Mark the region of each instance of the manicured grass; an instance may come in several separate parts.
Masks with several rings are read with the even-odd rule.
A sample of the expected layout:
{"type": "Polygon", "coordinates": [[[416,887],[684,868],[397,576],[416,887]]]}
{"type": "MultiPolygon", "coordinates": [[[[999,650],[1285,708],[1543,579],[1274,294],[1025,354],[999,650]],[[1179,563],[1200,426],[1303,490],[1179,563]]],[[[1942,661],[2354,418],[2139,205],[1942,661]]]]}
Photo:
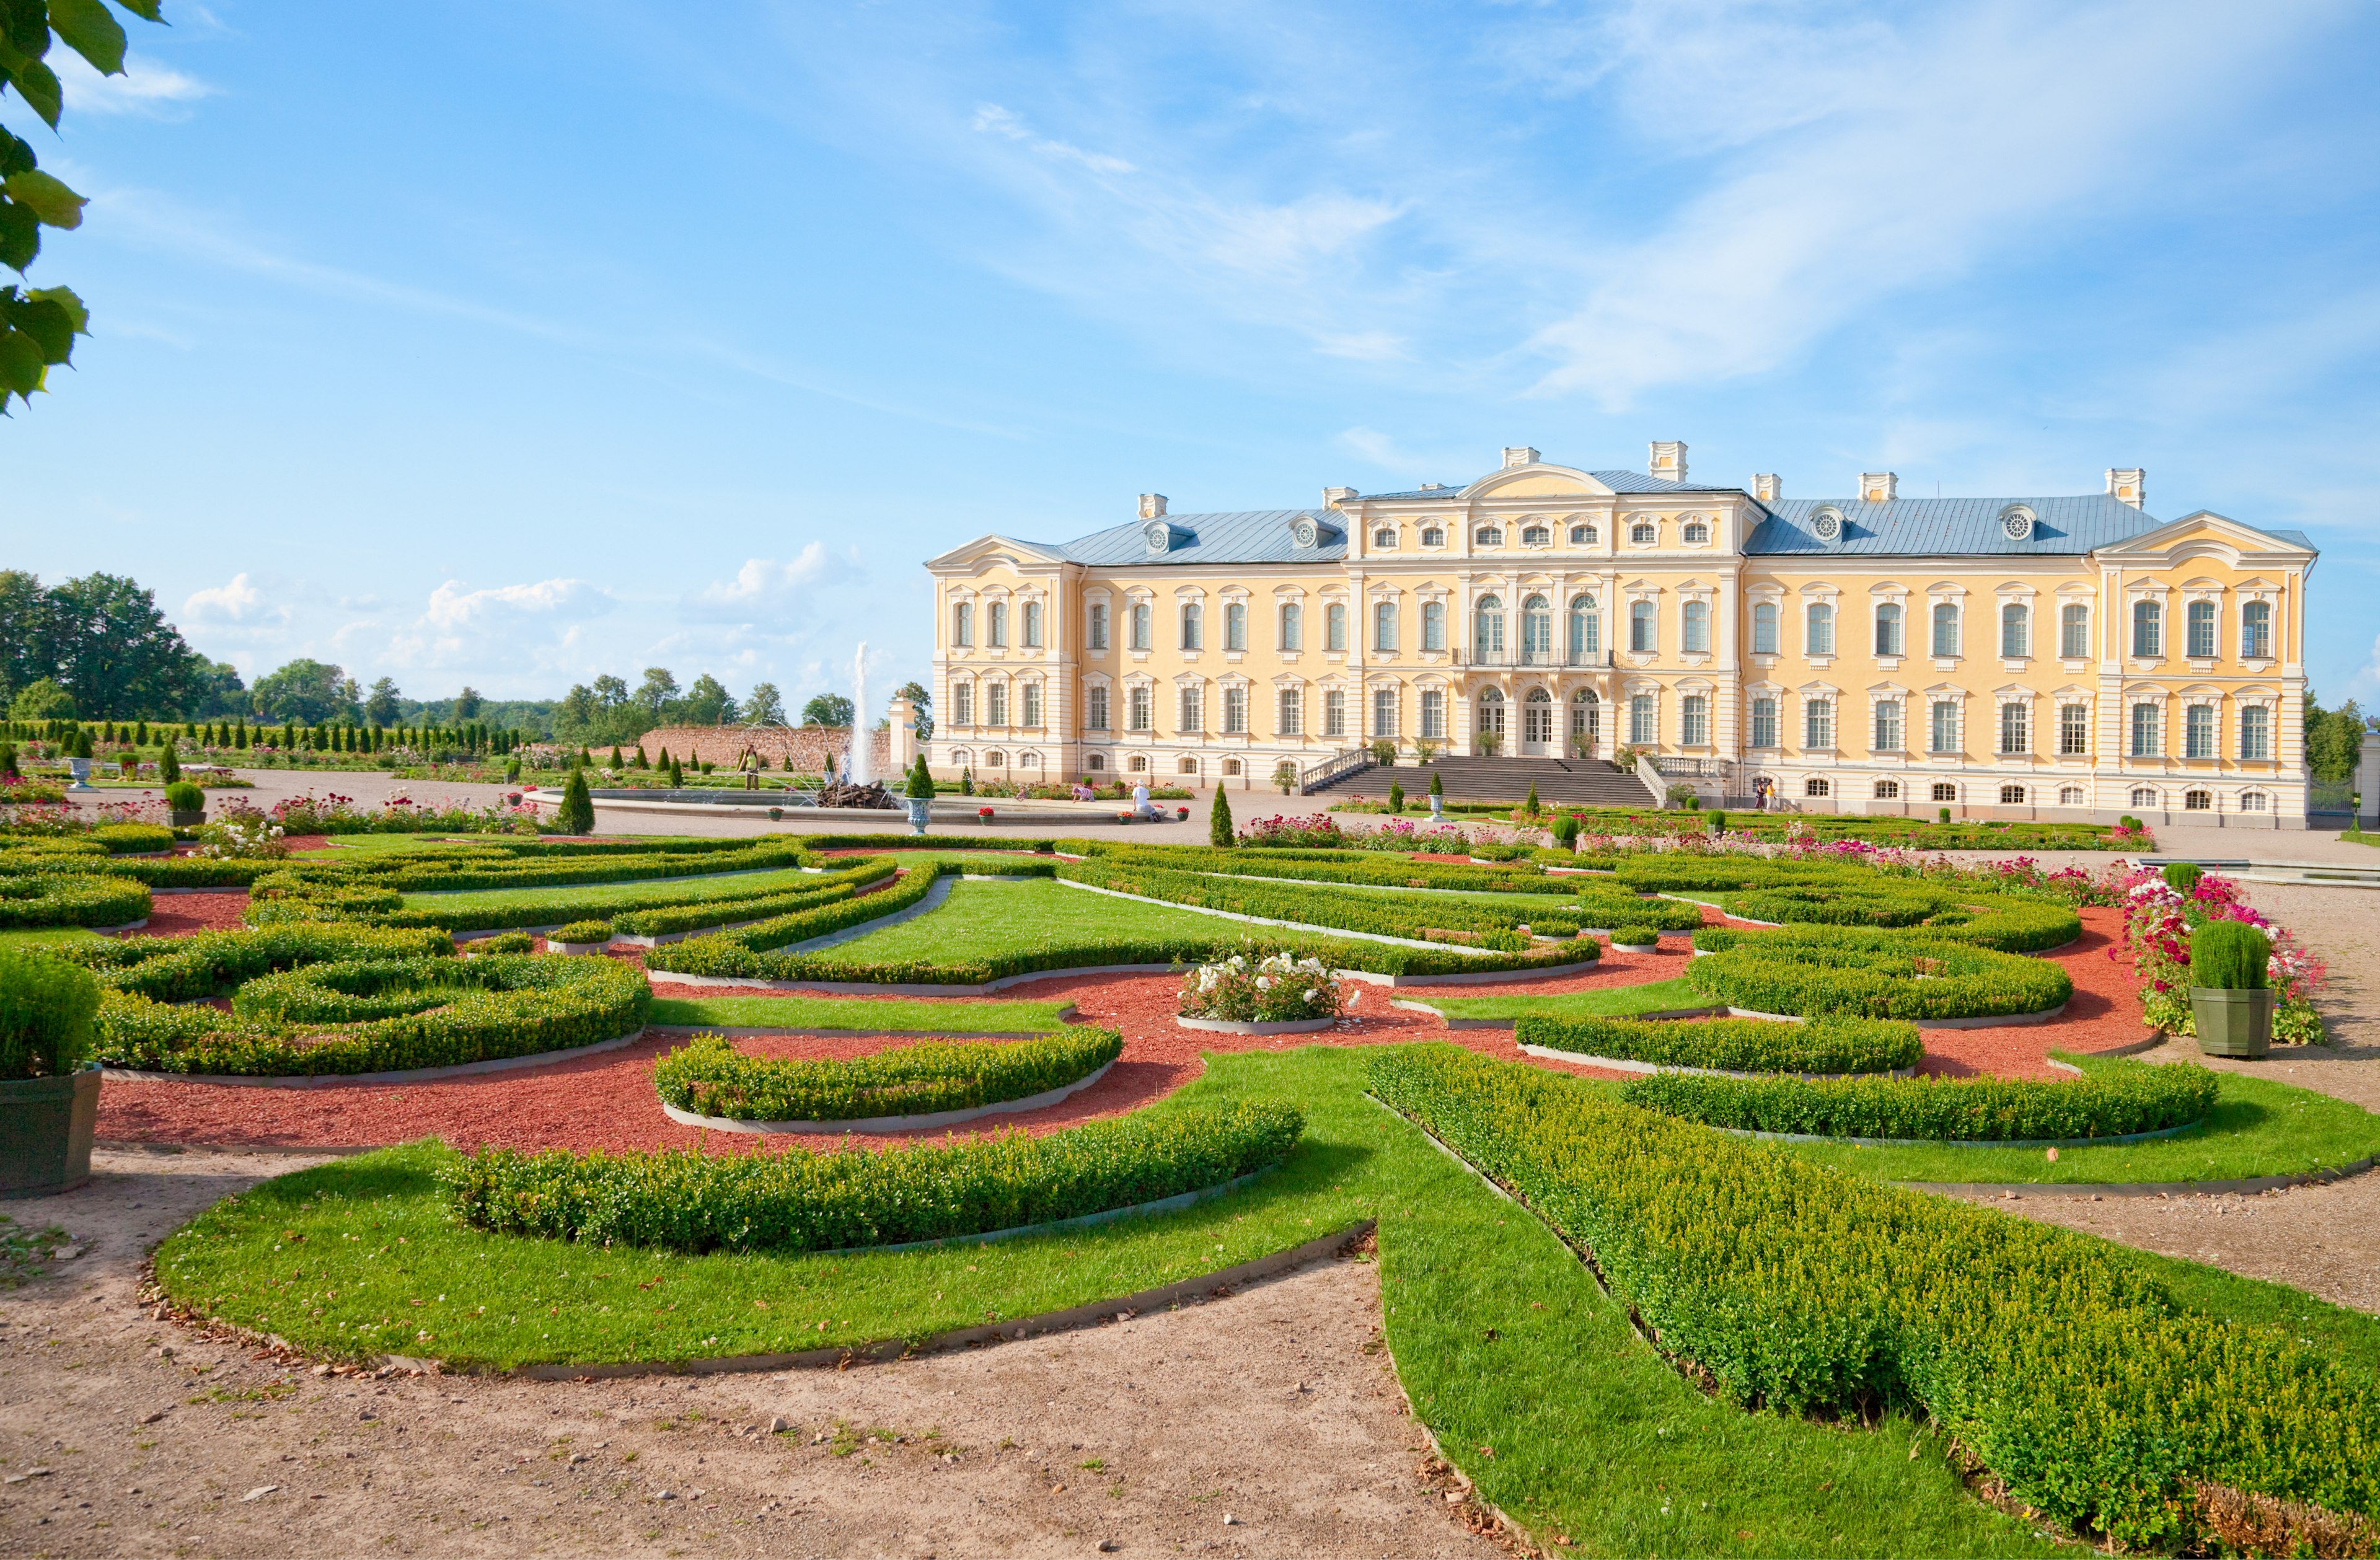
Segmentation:
{"type": "Polygon", "coordinates": [[[1449,1018],[1510,1018],[1533,1015],[1553,1018],[1621,1017],[1709,1005],[1709,1000],[1693,990],[1685,979],[1682,978],[1642,984],[1544,995],[1442,996],[1434,993],[1417,993],[1412,997],[1439,1009],[1449,1018]]]}
{"type": "Polygon", "coordinates": [[[0,948],[53,945],[69,943],[95,940],[99,934],[80,927],[41,928],[0,930],[0,948]]]}
{"type": "MultiPolygon", "coordinates": [[[[964,959],[1036,948],[1054,940],[1075,941],[1087,932],[1129,936],[1211,938],[1244,925],[1220,918],[1069,888],[1049,880],[1028,880],[1016,884],[956,883],[941,908],[820,953],[821,957],[854,963],[964,959]]],[[[1244,926],[1250,936],[1281,936],[1281,929],[1244,926]]]]}
{"type": "MultiPolygon", "coordinates": [[[[1421,1418],[1485,1497],[1577,1554],[2025,1555],[2068,1551],[1968,1496],[1940,1439],[1900,1414],[1854,1429],[1733,1409],[1706,1396],[1652,1352],[1560,1241],[1362,1093],[1366,1057],[1355,1050],[1314,1048],[1220,1056],[1175,1102],[1287,1098],[1307,1114],[1307,1141],[1282,1170],[1232,1196],[1174,1214],[990,1246],[835,1257],[679,1257],[481,1235],[453,1225],[432,1177],[443,1147],[414,1144],[284,1176],[215,1207],[160,1248],[158,1273],[177,1298],[334,1357],[405,1351],[483,1366],[704,1357],[910,1337],[1123,1295],[1282,1249],[1371,1215],[1380,1220],[1384,1323],[1398,1371],[1421,1418]]],[[[2380,1322],[2281,1286],[2110,1245],[2108,1260],[2143,1265],[2202,1311],[2289,1328],[2358,1368],[2380,1367],[2380,1322]]]]}
{"type": "Polygon", "coordinates": [[[790,867],[766,870],[705,874],[690,871],[680,879],[640,879],[616,883],[407,894],[404,897],[405,908],[450,912],[508,909],[542,910],[565,900],[574,911],[593,911],[627,907],[649,908],[749,896],[807,885],[824,886],[821,875],[790,867]]]}
{"type": "Polygon", "coordinates": [[[788,995],[722,998],[655,998],[649,1021],[655,1025],[773,1028],[790,1030],[847,1030],[856,1032],[992,1033],[1055,1030],[1065,1026],[1057,1016],[1064,1005],[1048,1002],[823,998],[788,995]]]}
{"type": "MultiPolygon", "coordinates": [[[[2293,1174],[2341,1165],[2380,1152],[2380,1117],[2344,1100],[2269,1079],[2226,1072],[2220,1076],[2217,1103],[2204,1125],[2171,1138],[2127,1145],[2059,1149],[2053,1164],[2040,1149],[1919,1147],[1864,1148],[1852,1145],[1780,1143],[1774,1147],[1863,1176],[1899,1181],[2059,1184],[2149,1183],[2242,1178],[2293,1174]]],[[[2105,1063],[2069,1057],[2086,1070],[2105,1063]]]]}

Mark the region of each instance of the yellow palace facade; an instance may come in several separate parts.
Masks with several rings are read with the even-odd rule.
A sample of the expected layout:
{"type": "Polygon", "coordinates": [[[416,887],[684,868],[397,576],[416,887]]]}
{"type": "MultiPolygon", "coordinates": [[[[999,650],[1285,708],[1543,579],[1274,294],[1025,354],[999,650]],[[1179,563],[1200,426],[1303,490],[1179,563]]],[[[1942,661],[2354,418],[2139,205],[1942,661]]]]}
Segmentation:
{"type": "Polygon", "coordinates": [[[2111,820],[2123,813],[2240,826],[2304,825],[2302,599],[2316,551],[2307,538],[2202,511],[2164,522],[2146,512],[2144,472],[2110,469],[2101,494],[2043,497],[1905,499],[1892,473],[1863,473],[1850,497],[1790,499],[1771,474],[1741,488],[1691,482],[1683,444],[1661,442],[1643,472],[1562,467],[1520,446],[1472,483],[1374,494],[1331,487],[1309,508],[1174,515],[1163,494],[1143,494],[1135,519],[1060,544],[986,536],[934,559],[934,771],[1037,783],[1088,777],[1266,788],[1288,768],[1316,785],[1379,740],[1395,743],[1403,763],[1432,753],[1617,762],[1731,806],[1762,793],[1800,810],[2111,820]]]}

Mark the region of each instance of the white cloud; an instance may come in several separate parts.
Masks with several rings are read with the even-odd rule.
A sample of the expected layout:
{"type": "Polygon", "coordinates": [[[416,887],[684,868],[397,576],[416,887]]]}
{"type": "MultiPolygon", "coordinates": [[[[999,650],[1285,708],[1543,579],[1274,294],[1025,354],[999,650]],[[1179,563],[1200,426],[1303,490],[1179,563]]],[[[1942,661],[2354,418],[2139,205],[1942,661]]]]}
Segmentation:
{"type": "Polygon", "coordinates": [[[978,107],[971,124],[976,131],[1023,143],[1047,157],[1078,164],[1095,174],[1121,175],[1137,172],[1134,165],[1123,159],[1105,154],[1087,152],[1068,142],[1038,137],[1029,130],[1021,116],[1002,105],[986,104],[978,107]]]}
{"type": "Polygon", "coordinates": [[[788,609],[800,592],[849,579],[856,570],[852,560],[832,554],[821,541],[811,541],[791,560],[748,558],[732,580],[712,583],[684,603],[686,616],[711,620],[749,621],[762,614],[788,609]]]}
{"type": "Polygon", "coordinates": [[[453,580],[442,581],[430,596],[424,618],[431,626],[450,632],[486,626],[492,622],[567,612],[580,618],[607,611],[613,603],[608,593],[587,581],[575,579],[552,579],[548,580],[465,591],[453,580]]]}
{"type": "Polygon", "coordinates": [[[202,589],[187,597],[181,615],[187,622],[221,627],[258,627],[286,620],[291,614],[287,605],[267,608],[263,591],[252,582],[250,575],[243,570],[223,586],[202,589]]]}
{"type": "Polygon", "coordinates": [[[1402,360],[1408,356],[1405,337],[1387,331],[1376,330],[1343,334],[1323,334],[1316,337],[1316,350],[1323,355],[1362,361],[1379,362],[1402,360]]]}
{"type": "Polygon", "coordinates": [[[124,74],[104,77],[70,50],[55,48],[47,58],[58,76],[68,110],[73,113],[124,114],[167,119],[186,117],[188,104],[213,93],[213,88],[184,73],[136,58],[128,58],[124,74]]]}

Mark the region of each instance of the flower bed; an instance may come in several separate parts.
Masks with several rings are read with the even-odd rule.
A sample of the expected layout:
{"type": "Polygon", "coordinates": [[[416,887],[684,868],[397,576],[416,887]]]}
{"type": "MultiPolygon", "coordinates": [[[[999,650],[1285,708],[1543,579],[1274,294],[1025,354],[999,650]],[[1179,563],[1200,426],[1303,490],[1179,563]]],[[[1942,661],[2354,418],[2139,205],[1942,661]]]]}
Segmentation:
{"type": "Polygon", "coordinates": [[[1663,1065],[1730,1071],[1834,1074],[1890,1072],[1913,1066],[1924,1058],[1923,1043],[1915,1026],[1905,1022],[1847,1017],[1818,1018],[1805,1023],[1741,1018],[1657,1020],[1593,1017],[1569,1019],[1525,1015],[1514,1022],[1514,1042],[1568,1053],[1663,1065]]]}
{"type": "Polygon", "coordinates": [[[1255,947],[1199,966],[1184,979],[1177,1016],[1212,1021],[1266,1024],[1333,1019],[1342,1011],[1341,984],[1320,959],[1270,947],[1255,947]]]}
{"type": "Polygon", "coordinates": [[[2108,1061],[2083,1079],[2066,1081],[2001,1079],[1727,1079],[1668,1074],[1634,1080],[1621,1088],[1621,1098],[1667,1115],[1731,1129],[1826,1137],[1986,1142],[2087,1140],[2152,1132],[2201,1122],[2215,1104],[2218,1079],[2203,1067],[2108,1061]]]}
{"type": "Polygon", "coordinates": [[[467,961],[446,957],[328,964],[294,972],[299,978],[274,984],[244,1009],[237,996],[233,1016],[208,1005],[172,1005],[118,991],[106,993],[100,1016],[100,1059],[111,1066],[147,1071],[239,1077],[318,1077],[443,1067],[571,1049],[633,1034],[643,1028],[651,994],[639,970],[606,959],[489,954],[467,961]],[[386,1015],[358,1022],[313,1020],[314,1014],[386,1015]]]}
{"type": "Polygon", "coordinates": [[[1124,1042],[1114,1030],[1078,1027],[1018,1042],[958,1043],[924,1042],[851,1060],[820,1061],[753,1056],[737,1050],[722,1035],[703,1034],[655,1060],[653,1080],[662,1102],[696,1115],[747,1121],[852,1121],[959,1111],[1030,1098],[1089,1077],[1118,1059],[1124,1042]]]}
{"type": "Polygon", "coordinates": [[[1303,1116],[1293,1107],[1268,1103],[1181,1108],[1099,1121],[1036,1138],[1023,1133],[900,1150],[721,1156],[688,1152],[583,1154],[485,1149],[449,1172],[450,1204],[464,1224],[499,1233],[699,1251],[720,1249],[790,1252],[850,1249],[970,1236],[1123,1208],[1217,1186],[1286,1158],[1304,1131],[1303,1116]]]}
{"type": "Polygon", "coordinates": [[[2109,957],[2128,957],[2140,981],[2146,1022],[2168,1035],[2195,1036],[2196,1030],[2190,996],[2190,932],[2209,920],[2236,920],[2265,930],[2273,942],[2266,980],[2278,994],[2273,1020],[2272,1040],[2284,1043],[2323,1043],[2325,1026],[2311,999],[2327,981],[2326,967],[2291,933],[2240,900],[2237,883],[2211,872],[2201,875],[2187,893],[2177,889],[2154,869],[2142,868],[2130,875],[2124,896],[2126,915],[2123,948],[2109,950],[2109,957]]]}
{"type": "Polygon", "coordinates": [[[2167,1549],[2204,1537],[2208,1499],[2236,1490],[2367,1517],[2380,1512],[2380,1382],[2339,1368],[2282,1330],[2216,1320],[2187,1310],[2137,1265],[2088,1237],[1848,1176],[1600,1096],[1576,1080],[1439,1046],[1384,1051],[1370,1062],[1373,1091],[1514,1193],[1584,1255],[1651,1336],[1732,1402],[1864,1416],[1879,1400],[1914,1403],[2030,1507],[2128,1544],[2167,1549]]]}
{"type": "Polygon", "coordinates": [[[152,897],[146,886],[116,877],[45,872],[0,877],[0,929],[65,926],[120,926],[144,920],[151,914],[152,897]]]}
{"type": "Polygon", "coordinates": [[[1695,935],[1694,947],[1711,956],[1694,960],[1684,976],[1695,988],[1731,1007],[1805,1018],[1840,1015],[1920,1020],[2028,1016],[2058,1008],[2072,995],[2072,980],[2057,964],[1915,933],[1829,927],[1754,932],[1708,927],[1695,935]]]}

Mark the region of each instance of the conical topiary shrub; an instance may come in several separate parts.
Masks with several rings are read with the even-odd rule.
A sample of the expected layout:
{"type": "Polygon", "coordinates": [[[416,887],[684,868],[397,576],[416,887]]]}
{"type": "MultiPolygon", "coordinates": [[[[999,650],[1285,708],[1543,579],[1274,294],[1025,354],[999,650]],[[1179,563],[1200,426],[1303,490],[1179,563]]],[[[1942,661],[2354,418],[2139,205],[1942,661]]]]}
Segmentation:
{"type": "Polygon", "coordinates": [[[1236,843],[1233,820],[1224,786],[1219,779],[1210,813],[1209,831],[1209,845],[1219,848],[1229,848],[1236,843]]]}
{"type": "Polygon", "coordinates": [[[577,835],[591,834],[594,823],[594,813],[584,767],[573,766],[557,813],[556,823],[561,833],[577,835]]]}

